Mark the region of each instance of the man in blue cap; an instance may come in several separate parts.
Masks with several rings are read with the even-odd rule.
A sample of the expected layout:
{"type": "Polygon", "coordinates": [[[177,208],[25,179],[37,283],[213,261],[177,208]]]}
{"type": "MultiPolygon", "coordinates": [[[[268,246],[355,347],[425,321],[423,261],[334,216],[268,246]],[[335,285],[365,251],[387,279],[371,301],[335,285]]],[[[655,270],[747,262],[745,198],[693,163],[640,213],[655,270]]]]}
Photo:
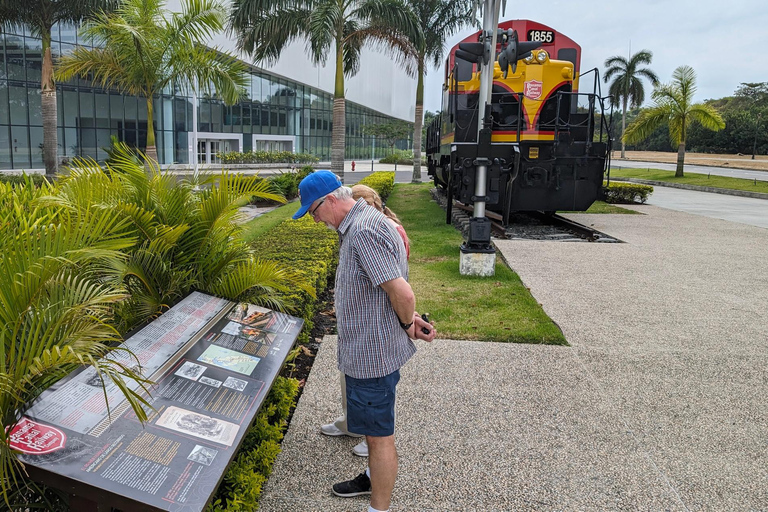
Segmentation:
{"type": "Polygon", "coordinates": [[[385,216],[362,200],[354,201],[350,188],[344,186],[331,171],[320,170],[308,175],[299,185],[301,208],[292,218],[297,219],[308,213],[318,222],[322,222],[339,233],[341,242],[335,285],[335,303],[338,333],[338,368],[345,375],[347,406],[347,429],[352,433],[365,435],[369,448],[369,469],[355,478],[332,486],[334,494],[345,497],[371,494],[370,512],[388,511],[397,473],[397,453],[394,440],[395,392],[400,376],[399,370],[416,351],[412,339],[433,340],[437,331],[415,312],[415,297],[408,281],[408,268],[405,248],[400,236],[385,216]]]}

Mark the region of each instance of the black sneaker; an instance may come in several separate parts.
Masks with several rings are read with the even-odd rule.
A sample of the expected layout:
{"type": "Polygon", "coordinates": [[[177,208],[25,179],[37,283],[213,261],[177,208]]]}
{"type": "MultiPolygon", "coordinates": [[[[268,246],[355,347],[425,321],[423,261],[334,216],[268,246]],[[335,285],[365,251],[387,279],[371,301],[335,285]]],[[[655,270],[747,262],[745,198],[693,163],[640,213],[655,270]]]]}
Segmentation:
{"type": "Polygon", "coordinates": [[[338,483],[333,485],[332,491],[336,496],[343,497],[351,497],[363,495],[371,495],[371,484],[370,479],[364,472],[351,480],[338,483]]]}

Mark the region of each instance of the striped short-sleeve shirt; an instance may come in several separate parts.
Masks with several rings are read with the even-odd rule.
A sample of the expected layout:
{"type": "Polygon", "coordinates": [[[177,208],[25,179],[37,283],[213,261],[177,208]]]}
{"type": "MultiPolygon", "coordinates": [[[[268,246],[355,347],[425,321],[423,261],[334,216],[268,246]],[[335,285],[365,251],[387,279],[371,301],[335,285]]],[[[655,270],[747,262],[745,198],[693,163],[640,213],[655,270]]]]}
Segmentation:
{"type": "Polygon", "coordinates": [[[381,284],[399,277],[408,280],[408,267],[404,245],[400,236],[385,216],[361,199],[351,209],[338,228],[341,239],[340,251],[335,286],[335,303],[338,331],[338,366],[340,371],[351,377],[361,379],[383,377],[401,368],[416,351],[416,347],[402,328],[389,299],[381,284]]]}

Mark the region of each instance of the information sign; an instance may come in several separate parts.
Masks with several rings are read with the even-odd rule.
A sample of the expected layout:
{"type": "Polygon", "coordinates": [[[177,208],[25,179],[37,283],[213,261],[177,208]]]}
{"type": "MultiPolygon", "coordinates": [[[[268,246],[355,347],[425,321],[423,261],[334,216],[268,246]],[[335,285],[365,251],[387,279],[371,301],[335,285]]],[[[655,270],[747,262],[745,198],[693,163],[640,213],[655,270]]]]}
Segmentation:
{"type": "MultiPolygon", "coordinates": [[[[10,433],[11,446],[21,452],[20,458],[32,478],[104,507],[113,507],[124,510],[197,512],[205,508],[285,361],[304,323],[301,319],[249,304],[238,304],[196,292],[123,342],[136,358],[121,350],[109,356],[120,359],[153,382],[148,399],[152,407],[146,409],[149,420],[142,425],[117,387],[101,378],[92,367],[77,370],[44,392],[10,433]]],[[[139,383],[129,380],[129,387],[139,390],[139,383]]]]}

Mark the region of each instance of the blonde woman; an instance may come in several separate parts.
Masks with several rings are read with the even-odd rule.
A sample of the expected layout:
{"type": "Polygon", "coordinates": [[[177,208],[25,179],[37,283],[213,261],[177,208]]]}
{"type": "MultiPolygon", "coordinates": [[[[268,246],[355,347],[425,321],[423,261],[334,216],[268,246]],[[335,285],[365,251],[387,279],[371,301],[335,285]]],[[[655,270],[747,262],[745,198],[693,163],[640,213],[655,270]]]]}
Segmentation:
{"type": "MultiPolygon", "coordinates": [[[[365,185],[358,184],[351,187],[354,200],[362,198],[371,206],[384,214],[400,235],[405,246],[407,258],[409,258],[410,252],[410,243],[407,235],[397,215],[390,209],[384,205],[378,193],[373,189],[365,185]]],[[[350,433],[347,429],[347,425],[346,418],[347,414],[346,393],[345,389],[346,385],[344,374],[340,374],[341,389],[342,415],[335,422],[321,426],[321,433],[330,436],[340,436],[344,435],[352,437],[364,437],[357,434],[350,433]]],[[[352,449],[354,454],[363,457],[368,457],[368,446],[366,440],[364,439],[352,449]]]]}

